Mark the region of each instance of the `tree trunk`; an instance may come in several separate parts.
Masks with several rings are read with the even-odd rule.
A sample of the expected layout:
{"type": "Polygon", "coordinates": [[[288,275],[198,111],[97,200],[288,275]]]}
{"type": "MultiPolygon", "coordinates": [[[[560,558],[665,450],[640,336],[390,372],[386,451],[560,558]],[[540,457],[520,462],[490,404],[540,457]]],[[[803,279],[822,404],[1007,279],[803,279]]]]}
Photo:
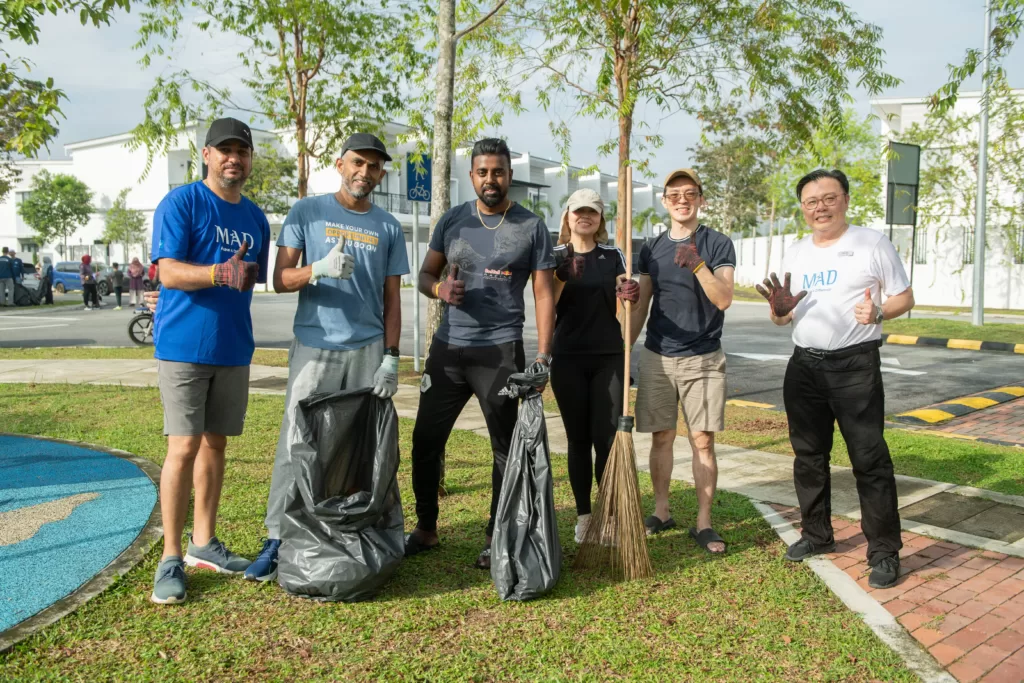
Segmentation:
{"type": "Polygon", "coordinates": [[[765,279],[767,279],[769,274],[773,240],[775,229],[775,217],[776,201],[773,197],[770,212],[770,221],[767,248],[765,268],[765,279]]]}
{"type": "MultiPolygon", "coordinates": [[[[627,205],[627,192],[631,192],[632,188],[627,186],[626,177],[626,169],[630,159],[630,144],[631,140],[633,107],[630,105],[620,112],[618,126],[619,137],[618,144],[618,181],[617,204],[616,229],[616,246],[625,251],[626,240],[633,237],[626,234],[626,226],[629,217],[624,215],[627,205]]],[[[618,88],[619,103],[627,102],[630,85],[630,64],[624,54],[616,54],[615,75],[618,88]]],[[[628,55],[629,49],[628,44],[622,51],[628,55]]]]}
{"type": "MultiPolygon", "coordinates": [[[[453,112],[456,49],[455,26],[455,0],[439,0],[437,19],[438,41],[438,56],[432,156],[432,175],[430,225],[428,234],[432,235],[434,228],[441,217],[450,208],[451,200],[450,191],[453,112]]],[[[434,332],[441,323],[443,308],[439,300],[430,299],[428,309],[424,351],[428,355],[434,332]]]]}
{"type": "Polygon", "coordinates": [[[307,133],[305,120],[300,119],[296,123],[297,165],[297,194],[299,199],[306,197],[308,185],[308,170],[309,164],[308,153],[305,147],[306,135],[307,133]]]}

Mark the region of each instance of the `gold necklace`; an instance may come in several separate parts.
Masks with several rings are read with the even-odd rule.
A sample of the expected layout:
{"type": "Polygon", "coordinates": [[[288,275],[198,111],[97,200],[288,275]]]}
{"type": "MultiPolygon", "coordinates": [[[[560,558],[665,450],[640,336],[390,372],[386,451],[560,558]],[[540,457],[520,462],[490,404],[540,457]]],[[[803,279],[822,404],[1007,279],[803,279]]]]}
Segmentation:
{"type": "Polygon", "coordinates": [[[495,230],[499,228],[503,223],[508,210],[509,210],[513,203],[512,201],[509,201],[508,205],[502,215],[502,217],[498,224],[492,228],[492,227],[486,225],[482,219],[482,216],[477,205],[477,209],[476,213],[480,221],[482,226],[489,230],[495,230]]]}

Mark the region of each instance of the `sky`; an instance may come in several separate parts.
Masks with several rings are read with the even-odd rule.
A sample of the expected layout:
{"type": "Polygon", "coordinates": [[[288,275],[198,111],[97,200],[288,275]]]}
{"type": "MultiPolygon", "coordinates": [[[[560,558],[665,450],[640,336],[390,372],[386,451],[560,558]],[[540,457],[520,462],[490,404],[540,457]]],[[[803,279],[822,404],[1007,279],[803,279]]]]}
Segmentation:
{"type": "MultiPolygon", "coordinates": [[[[56,140],[50,146],[50,157],[62,158],[64,143],[127,132],[142,120],[144,98],[158,73],[157,69],[143,70],[137,63],[140,53],[132,49],[140,21],[137,13],[118,12],[114,24],[100,28],[82,27],[74,16],[46,17],[40,22],[41,43],[13,52],[34,61],[34,77],[52,76],[69,97],[62,107],[66,116],[56,140]]],[[[984,31],[984,0],[846,0],[861,19],[883,27],[886,70],[904,82],[881,96],[917,97],[929,95],[946,81],[948,64],[961,62],[965,49],[982,46],[984,31]]],[[[237,48],[228,42],[211,43],[192,33],[180,47],[175,63],[220,83],[232,83],[237,48]]],[[[499,134],[509,140],[513,150],[557,160],[557,148],[547,132],[549,118],[528,94],[524,99],[529,111],[516,117],[507,116],[499,134]]],[[[662,120],[657,129],[665,139],[665,145],[654,153],[652,164],[656,182],[671,169],[690,165],[690,151],[699,137],[699,128],[691,118],[679,115],[662,120]]],[[[583,167],[596,163],[607,172],[615,167],[614,158],[598,156],[597,147],[615,132],[613,122],[576,120],[573,126],[572,162],[583,167]]],[[[1024,48],[1016,48],[1005,63],[1012,87],[1024,87],[1024,48]]],[[[866,117],[871,112],[867,92],[853,92],[855,108],[866,117]]],[[[665,116],[652,108],[651,124],[665,116]]],[[[978,89],[979,81],[975,78],[965,89],[978,89]]]]}

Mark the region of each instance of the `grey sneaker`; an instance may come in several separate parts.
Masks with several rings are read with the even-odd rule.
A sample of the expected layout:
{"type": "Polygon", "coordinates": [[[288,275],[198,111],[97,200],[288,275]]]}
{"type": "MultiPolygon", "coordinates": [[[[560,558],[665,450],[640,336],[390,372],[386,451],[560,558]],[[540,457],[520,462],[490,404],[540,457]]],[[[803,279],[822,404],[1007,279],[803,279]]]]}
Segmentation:
{"type": "Polygon", "coordinates": [[[176,556],[172,556],[160,562],[156,571],[153,590],[150,600],[157,604],[176,604],[183,603],[186,598],[186,580],[182,558],[176,556]]]}
{"type": "Polygon", "coordinates": [[[194,545],[190,534],[188,548],[184,561],[186,565],[232,575],[244,573],[251,563],[249,560],[231,552],[216,537],[212,537],[207,545],[201,547],[194,545]]]}

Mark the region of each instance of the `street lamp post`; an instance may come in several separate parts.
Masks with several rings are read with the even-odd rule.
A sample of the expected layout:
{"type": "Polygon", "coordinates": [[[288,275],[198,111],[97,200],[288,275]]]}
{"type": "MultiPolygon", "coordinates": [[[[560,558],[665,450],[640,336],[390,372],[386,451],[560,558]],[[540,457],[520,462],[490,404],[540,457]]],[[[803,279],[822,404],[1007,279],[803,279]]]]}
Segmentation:
{"type": "Polygon", "coordinates": [[[973,269],[972,325],[979,326],[984,325],[984,289],[986,206],[987,144],[989,101],[989,83],[991,20],[991,0],[986,0],[983,73],[979,142],[978,176],[973,269]]]}

